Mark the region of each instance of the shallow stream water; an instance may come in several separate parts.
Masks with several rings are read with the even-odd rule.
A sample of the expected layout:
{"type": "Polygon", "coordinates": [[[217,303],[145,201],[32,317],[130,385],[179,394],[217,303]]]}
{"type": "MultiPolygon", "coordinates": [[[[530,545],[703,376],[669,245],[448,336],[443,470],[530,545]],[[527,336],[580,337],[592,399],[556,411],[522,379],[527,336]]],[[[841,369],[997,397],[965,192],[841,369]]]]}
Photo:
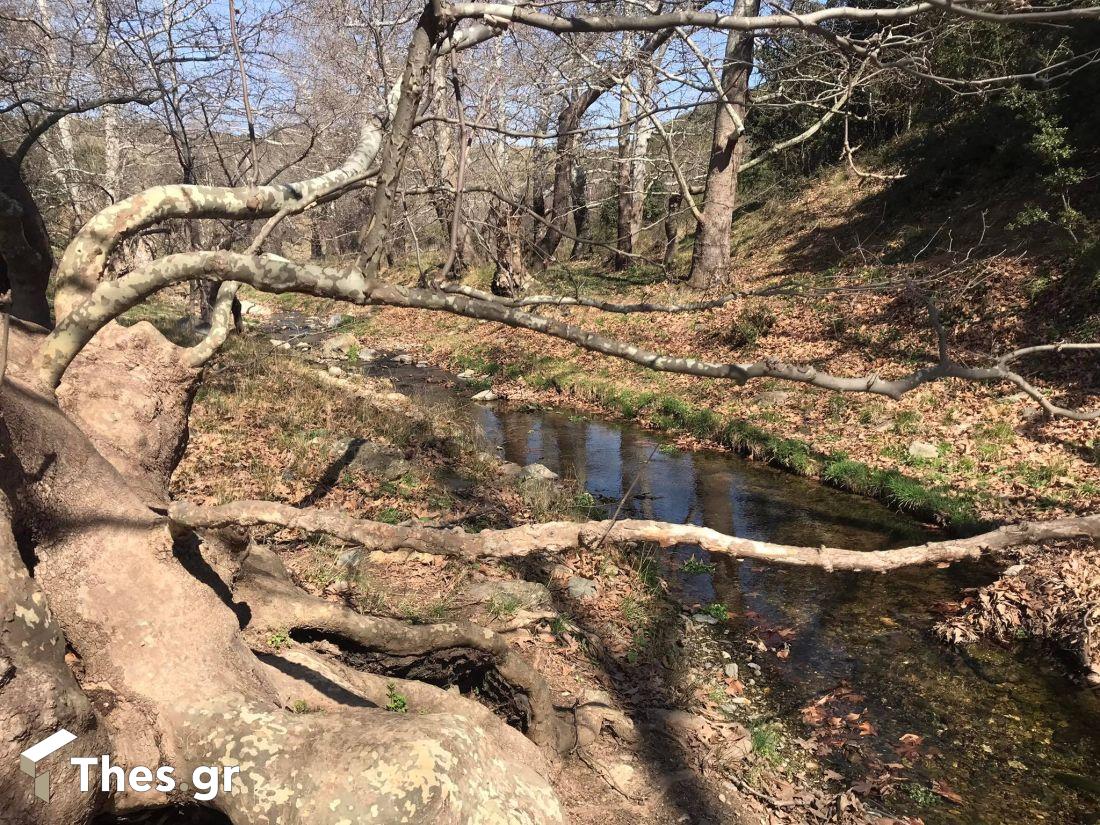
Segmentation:
{"type": "MultiPolygon", "coordinates": [[[[861,749],[886,764],[902,762],[905,734],[921,736],[912,784],[892,794],[885,806],[891,814],[917,816],[927,823],[1100,823],[1100,695],[1072,682],[1054,662],[1031,651],[981,644],[958,650],[940,644],[930,635],[939,604],[960,599],[962,590],[992,581],[997,569],[987,564],[956,564],[946,569],[922,567],[886,574],[837,573],[713,557],[696,547],[677,547],[669,552],[681,561],[692,556],[715,564],[714,573],[681,578],[687,598],[704,603],[720,601],[731,610],[731,638],[755,637],[790,646],[786,660],[769,653],[756,656],[775,706],[793,731],[803,730],[801,710],[838,688],[856,696],[847,707],[824,705],[829,715],[853,708],[871,727],[861,749]],[[936,780],[962,800],[954,803],[929,791],[936,780]]],[[[874,550],[921,542],[930,536],[928,529],[869,499],[852,495],[723,452],[679,450],[666,438],[636,426],[551,410],[522,410],[468,401],[471,393],[438,370],[418,368],[383,359],[365,371],[391,378],[400,390],[454,410],[454,415],[478,426],[504,459],[521,464],[539,462],[582,485],[610,513],[629,489],[622,515],[704,525],[740,537],[788,544],[874,550]]],[[[841,747],[826,764],[854,779],[860,777],[859,753],[841,747]]]]}
{"type": "MultiPolygon", "coordinates": [[[[689,596],[701,602],[721,601],[731,610],[734,634],[782,630],[790,647],[787,660],[758,655],[781,710],[797,731],[801,709],[842,685],[863,697],[855,706],[874,730],[867,743],[886,763],[902,761],[895,748],[906,733],[923,737],[913,775],[924,789],[937,779],[962,798],[962,804],[906,790],[892,795],[889,810],[921,817],[926,823],[1100,823],[1100,696],[1063,676],[1058,665],[1033,653],[983,644],[957,651],[938,643],[928,632],[937,617],[935,604],[959,599],[961,590],[990,582],[997,572],[985,564],[957,564],[944,570],[921,568],[887,574],[831,573],[713,557],[693,546],[673,549],[680,560],[693,556],[716,564],[715,573],[686,577],[682,582],[689,596]]],[[[683,452],[655,433],[632,425],[549,410],[515,410],[499,405],[464,403],[467,394],[427,380],[428,371],[390,365],[372,371],[390,375],[401,390],[456,405],[457,414],[471,416],[504,459],[521,464],[539,462],[576,481],[612,511],[633,483],[623,515],[704,525],[729,534],[786,544],[875,550],[919,542],[930,536],[926,528],[875,503],[723,452],[683,452]]],[[[842,773],[846,754],[840,751],[833,766],[842,773]]]]}

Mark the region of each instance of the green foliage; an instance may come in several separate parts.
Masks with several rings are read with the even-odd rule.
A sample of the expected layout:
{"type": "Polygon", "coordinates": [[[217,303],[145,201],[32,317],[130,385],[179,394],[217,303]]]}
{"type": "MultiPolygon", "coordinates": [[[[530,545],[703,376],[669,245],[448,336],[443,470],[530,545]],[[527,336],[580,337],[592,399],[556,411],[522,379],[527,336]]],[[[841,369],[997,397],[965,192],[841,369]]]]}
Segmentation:
{"type": "Polygon", "coordinates": [[[399,692],[395,683],[391,682],[387,684],[387,700],[386,709],[392,712],[405,714],[408,710],[408,703],[407,699],[403,694],[399,692]]]}
{"type": "Polygon", "coordinates": [[[725,604],[720,602],[713,602],[706,607],[703,612],[721,622],[729,621],[730,616],[729,611],[725,604]]]}
{"type": "Polygon", "coordinates": [[[293,643],[289,633],[286,629],[273,632],[268,636],[267,642],[270,647],[277,651],[289,646],[293,643]]]}
{"type": "Polygon", "coordinates": [[[681,565],[681,572],[686,575],[696,575],[711,574],[715,571],[716,567],[715,563],[701,561],[694,554],[681,565]]]}
{"type": "Polygon", "coordinates": [[[935,792],[921,784],[915,781],[909,782],[902,786],[907,795],[915,802],[920,805],[925,807],[929,807],[937,805],[939,801],[939,797],[935,792]]]}

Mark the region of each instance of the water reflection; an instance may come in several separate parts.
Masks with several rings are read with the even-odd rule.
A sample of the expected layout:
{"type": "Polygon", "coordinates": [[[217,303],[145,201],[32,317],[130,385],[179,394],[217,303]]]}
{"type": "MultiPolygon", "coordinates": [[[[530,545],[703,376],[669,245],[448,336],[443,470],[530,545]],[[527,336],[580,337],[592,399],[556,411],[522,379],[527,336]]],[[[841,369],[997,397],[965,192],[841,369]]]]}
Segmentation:
{"type": "MultiPolygon", "coordinates": [[[[939,755],[916,766],[916,775],[943,781],[962,795],[965,803],[916,806],[903,792],[894,796],[894,806],[921,816],[928,823],[1033,823],[1039,821],[1094,823],[1099,800],[1091,794],[1100,761],[1100,709],[1096,696],[1052,672],[1049,665],[983,646],[956,653],[928,638],[932,606],[990,579],[991,570],[981,565],[956,565],[946,570],[917,569],[884,576],[792,569],[715,557],[715,575],[688,577],[688,594],[702,601],[721,600],[734,612],[737,630],[767,638],[769,630],[793,631],[788,659],[763,662],[784,706],[791,714],[843,683],[862,696],[863,717],[873,724],[882,761],[899,761],[894,747],[905,733],[916,733],[939,755]]],[[[654,435],[638,428],[544,411],[509,411],[477,406],[475,416],[491,442],[500,445],[505,459],[521,464],[539,462],[580,483],[611,512],[633,483],[623,515],[702,525],[744,537],[805,546],[830,545],[871,551],[928,539],[925,529],[875,503],[721,453],[687,453],[666,447],[654,435]]],[[[698,547],[682,547],[672,550],[680,559],[707,556],[698,547]]]]}
{"type": "MultiPolygon", "coordinates": [[[[924,750],[936,753],[913,768],[925,785],[937,778],[961,793],[963,804],[915,805],[902,792],[891,799],[891,807],[933,823],[1095,823],[1100,805],[1100,699],[1059,675],[1051,666],[986,645],[953,652],[928,637],[935,603],[957,599],[962,589],[988,581],[993,571],[980,565],[955,565],[945,571],[924,568],[884,575],[823,572],[715,558],[715,575],[686,577],[687,593],[700,601],[721,600],[736,614],[735,633],[765,638],[774,646],[777,630],[790,645],[788,658],[758,657],[781,705],[796,720],[800,709],[843,683],[862,696],[860,711],[878,732],[866,743],[886,762],[901,760],[894,748],[906,732],[924,736],[924,750]]],[[[825,545],[870,550],[915,543],[928,537],[921,527],[873,502],[722,453],[687,453],[665,446],[651,433],[639,428],[545,411],[512,411],[460,402],[456,415],[470,416],[506,459],[520,464],[540,462],[583,485],[609,513],[634,484],[622,512],[627,516],[697,524],[744,537],[805,546],[825,545]]],[[[437,384],[425,384],[423,373],[390,372],[400,388],[454,405],[457,395],[437,384]]],[[[678,547],[671,551],[681,559],[707,556],[697,547],[678,547]]],[[[835,761],[838,768],[851,767],[846,753],[835,761]]]]}

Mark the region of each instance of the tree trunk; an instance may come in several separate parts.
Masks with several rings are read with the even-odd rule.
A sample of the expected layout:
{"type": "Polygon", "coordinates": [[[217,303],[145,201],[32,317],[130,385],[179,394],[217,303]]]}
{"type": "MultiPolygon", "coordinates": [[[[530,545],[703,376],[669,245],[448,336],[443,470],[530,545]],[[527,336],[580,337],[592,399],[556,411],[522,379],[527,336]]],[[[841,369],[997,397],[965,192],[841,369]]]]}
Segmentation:
{"type": "MultiPolygon", "coordinates": [[[[728,277],[730,264],[730,227],[735,206],[738,171],[745,149],[741,126],[748,110],[748,96],[752,65],[754,40],[752,32],[730,30],[727,39],[722,80],[724,102],[716,106],[702,220],[698,222],[689,285],[697,289],[706,289],[723,282],[728,277]]],[[[759,12],[760,0],[736,0],[733,12],[734,16],[756,16],[759,12]]]]}
{"type": "Polygon", "coordinates": [[[663,259],[663,265],[667,271],[671,266],[682,232],[681,224],[677,219],[677,213],[682,203],[683,197],[682,193],[677,189],[668,193],[665,213],[663,221],[665,244],[663,259]]]}
{"type": "Polygon", "coordinates": [[[527,288],[531,280],[528,274],[520,243],[521,239],[522,224],[518,208],[502,202],[495,202],[490,211],[490,221],[493,226],[495,241],[495,260],[496,266],[490,288],[494,294],[509,297],[518,296],[527,288]]]}
{"type": "Polygon", "coordinates": [[[33,197],[24,182],[17,164],[0,150],[0,261],[3,265],[0,275],[0,293],[10,290],[12,302],[10,311],[12,316],[48,328],[52,326],[47,290],[53,263],[46,227],[33,197]]]}
{"type": "Polygon", "coordinates": [[[617,168],[617,212],[616,249],[614,257],[614,266],[616,270],[623,270],[630,264],[633,247],[632,218],[634,197],[632,176],[633,166],[633,144],[636,133],[636,124],[629,123],[633,110],[631,102],[632,93],[630,89],[631,79],[626,77],[620,97],[619,124],[617,145],[618,149],[617,168]]]}
{"type": "Polygon", "coordinates": [[[580,121],[586,111],[602,93],[601,89],[586,91],[566,105],[561,111],[557,120],[557,133],[555,151],[555,158],[551,199],[545,214],[548,225],[544,233],[535,246],[536,254],[532,260],[533,265],[540,266],[552,260],[562,239],[571,209],[575,137],[574,131],[579,127],[580,121]]]}
{"type": "MultiPolygon", "coordinates": [[[[584,238],[584,234],[587,228],[589,213],[587,195],[587,175],[583,167],[579,163],[574,170],[572,192],[574,215],[574,233],[578,239],[584,238]]],[[[591,250],[591,245],[581,240],[575,240],[571,255],[571,259],[576,260],[588,254],[591,250]]]]}

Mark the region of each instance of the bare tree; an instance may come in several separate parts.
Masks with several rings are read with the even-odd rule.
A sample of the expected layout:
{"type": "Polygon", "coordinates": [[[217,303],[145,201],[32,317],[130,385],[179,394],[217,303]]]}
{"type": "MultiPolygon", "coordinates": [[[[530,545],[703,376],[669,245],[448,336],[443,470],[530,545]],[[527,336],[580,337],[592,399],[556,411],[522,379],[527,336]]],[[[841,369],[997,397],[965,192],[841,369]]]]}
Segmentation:
{"type": "MultiPolygon", "coordinates": [[[[274,554],[245,545],[229,528],[272,523],[333,535],[370,547],[406,547],[471,558],[586,545],[593,540],[695,542],[732,556],[834,569],[887,570],[903,565],[968,558],[1032,539],[1097,536],[1096,516],[1004,529],[973,539],[871,554],[769,545],[689,526],[646,521],[537,525],[478,535],[357,521],[338,514],[251,500],[210,508],[169,501],[168,481],[186,439],[188,410],[206,359],[226,338],[224,325],[193,351],[172,345],[148,323],[125,328],[113,320],[166,286],[212,278],[273,293],[298,292],[359,304],[419,308],[530,330],[647,368],[745,383],[767,377],[895,399],[929,382],[951,379],[1015,384],[1052,415],[1094,420],[1100,413],[1060,407],[1015,369],[1025,357],[1100,350],[1096,343],[1038,345],[990,357],[982,367],[954,355],[933,302],[928,304],[929,326],[938,343],[936,361],[898,377],[836,375],[769,357],[744,365],[656,353],[529,310],[537,305],[588,306],[610,312],[686,312],[721,306],[738,296],[725,296],[691,305],[622,305],[569,296],[502,298],[474,290],[406,287],[381,278],[403,197],[402,182],[433,68],[439,60],[521,26],[561,33],[650,31],[643,53],[684,25],[733,32],[731,92],[746,88],[752,33],[794,28],[860,54],[869,47],[829,28],[832,21],[899,21],[947,13],[989,23],[1069,23],[1097,18],[1095,7],[1060,6],[1043,10],[931,3],[881,8],[837,6],[759,16],[747,4],[731,15],[691,10],[646,14],[551,13],[529,5],[432,3],[393,18],[407,47],[398,74],[384,74],[385,105],[364,112],[355,147],[340,166],[287,183],[158,184],[107,206],[86,222],[66,248],[56,272],[55,329],[13,322],[0,400],[0,615],[4,617],[0,781],[14,789],[9,808],[22,822],[89,822],[108,802],[117,812],[143,804],[131,794],[79,794],[77,782],[63,782],[48,814],[14,778],[19,745],[61,725],[83,736],[86,748],[131,754],[184,769],[209,762],[249,763],[263,753],[263,770],[242,772],[239,791],[208,802],[235,823],[379,821],[460,822],[499,816],[534,823],[561,822],[561,808],[548,779],[547,759],[567,754],[603,727],[597,707],[558,707],[548,684],[496,632],[464,623],[418,625],[361,614],[297,589],[274,554]],[[387,678],[360,672],[323,653],[256,654],[274,630],[340,641],[379,656],[427,658],[438,651],[463,650],[492,663],[508,687],[520,731],[468,699],[412,681],[400,683],[425,711],[424,715],[386,713],[387,678]],[[317,267],[259,255],[258,250],[280,221],[366,186],[370,202],[355,261],[317,267]],[[263,222],[242,251],[195,249],[166,255],[112,280],[109,265],[126,239],[170,221],[263,222]],[[324,714],[291,714],[287,702],[303,695],[325,706],[324,714]]],[[[540,246],[549,257],[567,232],[565,208],[573,183],[569,154],[582,113],[623,75],[609,72],[570,97],[558,121],[553,197],[540,246]]],[[[25,306],[41,306],[47,284],[38,276],[20,281],[25,306]]],[[[186,122],[174,145],[181,155],[193,144],[186,122]]],[[[168,102],[170,118],[185,120],[178,93],[168,102]]]]}

